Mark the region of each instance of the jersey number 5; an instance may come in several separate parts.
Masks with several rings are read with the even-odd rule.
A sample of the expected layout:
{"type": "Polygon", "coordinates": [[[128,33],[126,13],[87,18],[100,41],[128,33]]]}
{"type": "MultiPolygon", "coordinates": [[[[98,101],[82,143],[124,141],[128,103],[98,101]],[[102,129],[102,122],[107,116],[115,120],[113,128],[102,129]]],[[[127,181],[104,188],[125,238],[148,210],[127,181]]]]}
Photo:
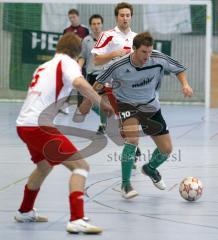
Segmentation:
{"type": "Polygon", "coordinates": [[[34,86],[36,85],[38,81],[40,76],[39,73],[40,72],[45,69],[43,68],[39,68],[35,74],[34,75],[32,81],[30,85],[30,88],[36,87],[34,86]]]}

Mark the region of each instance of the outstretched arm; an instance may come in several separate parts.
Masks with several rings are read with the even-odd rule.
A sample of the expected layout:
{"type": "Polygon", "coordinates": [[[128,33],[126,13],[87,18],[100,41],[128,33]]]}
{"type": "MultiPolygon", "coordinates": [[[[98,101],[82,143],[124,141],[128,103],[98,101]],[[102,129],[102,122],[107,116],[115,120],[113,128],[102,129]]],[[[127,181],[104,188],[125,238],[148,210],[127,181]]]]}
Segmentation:
{"type": "Polygon", "coordinates": [[[73,82],[73,85],[77,90],[81,92],[81,93],[85,98],[85,99],[78,109],[80,110],[82,114],[84,114],[88,113],[93,103],[94,104],[98,105],[101,107],[102,111],[106,113],[107,116],[111,116],[114,112],[112,107],[102,99],[92,87],[83,77],[78,77],[80,78],[76,78],[73,82]]]}
{"type": "Polygon", "coordinates": [[[105,64],[109,62],[114,58],[119,57],[121,57],[127,54],[132,50],[130,49],[122,49],[124,48],[114,51],[110,52],[111,53],[102,54],[96,55],[98,54],[94,54],[94,64],[97,65],[101,65],[105,64]]]}
{"type": "Polygon", "coordinates": [[[181,84],[182,88],[182,91],[185,97],[191,97],[193,95],[193,91],[187,80],[185,72],[183,72],[185,71],[181,72],[176,75],[181,84]]]}
{"type": "MultiPolygon", "coordinates": [[[[88,98],[84,98],[82,103],[80,104],[79,109],[81,113],[86,114],[89,112],[92,107],[93,104],[92,103],[88,98]]],[[[104,85],[97,82],[95,82],[93,86],[93,89],[97,92],[101,91],[104,85]]]]}

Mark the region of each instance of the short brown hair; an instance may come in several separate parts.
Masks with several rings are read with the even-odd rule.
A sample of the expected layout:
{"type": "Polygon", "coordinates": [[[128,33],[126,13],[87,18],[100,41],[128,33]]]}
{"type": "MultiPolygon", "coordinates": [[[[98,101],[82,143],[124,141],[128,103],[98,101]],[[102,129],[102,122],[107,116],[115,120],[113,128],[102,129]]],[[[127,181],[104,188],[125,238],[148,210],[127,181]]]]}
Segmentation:
{"type": "Polygon", "coordinates": [[[138,34],[134,37],[133,42],[133,47],[136,49],[140,48],[141,45],[148,46],[153,46],[154,42],[154,40],[152,36],[149,32],[143,32],[138,34]]]}
{"type": "Polygon", "coordinates": [[[89,19],[89,25],[93,24],[92,23],[92,20],[95,19],[100,19],[102,24],[103,24],[104,20],[102,16],[99,14],[93,14],[89,19]]]}
{"type": "Polygon", "coordinates": [[[133,6],[130,4],[126,2],[122,2],[118,4],[117,5],[114,11],[115,16],[117,17],[119,13],[119,10],[125,8],[130,9],[131,15],[132,17],[133,15],[133,6]]]}
{"type": "Polygon", "coordinates": [[[58,53],[62,53],[66,54],[72,58],[75,58],[80,54],[81,50],[81,40],[78,36],[71,32],[67,32],[69,33],[65,33],[59,40],[56,47],[56,52],[58,53]]]}
{"type": "Polygon", "coordinates": [[[76,9],[71,9],[68,11],[68,15],[73,14],[77,15],[78,17],[79,15],[79,11],[76,9]]]}

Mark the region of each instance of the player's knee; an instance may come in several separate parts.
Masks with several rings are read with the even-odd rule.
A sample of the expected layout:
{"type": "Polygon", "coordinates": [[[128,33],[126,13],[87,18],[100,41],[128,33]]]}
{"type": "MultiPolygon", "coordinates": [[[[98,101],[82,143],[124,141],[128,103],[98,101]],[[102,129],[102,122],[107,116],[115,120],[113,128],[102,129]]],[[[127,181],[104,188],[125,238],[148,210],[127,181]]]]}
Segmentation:
{"type": "Polygon", "coordinates": [[[85,160],[84,162],[81,166],[80,168],[81,168],[87,171],[88,173],[90,170],[90,166],[85,160]]]}
{"type": "Polygon", "coordinates": [[[173,149],[172,145],[168,144],[170,145],[165,146],[165,147],[162,152],[162,153],[170,155],[172,153],[173,149]]]}
{"type": "Polygon", "coordinates": [[[78,160],[80,161],[76,161],[75,164],[74,169],[82,169],[88,172],[90,171],[90,167],[88,163],[84,160],[78,160]]]}
{"type": "Polygon", "coordinates": [[[53,167],[48,164],[43,164],[39,163],[37,166],[36,171],[37,169],[38,174],[39,174],[43,177],[44,177],[48,176],[51,171],[52,171],[53,167]]]}
{"type": "Polygon", "coordinates": [[[86,161],[82,160],[84,161],[78,164],[77,165],[72,171],[72,174],[75,175],[75,174],[78,175],[83,176],[81,177],[87,178],[88,176],[89,171],[90,169],[89,165],[86,161]]]}
{"type": "Polygon", "coordinates": [[[126,142],[133,145],[138,145],[138,138],[130,138],[126,139],[126,142]]]}
{"type": "Polygon", "coordinates": [[[83,169],[88,172],[89,172],[90,168],[88,163],[83,159],[79,159],[81,160],[67,161],[63,162],[62,164],[66,167],[72,172],[76,169],[83,169]]]}

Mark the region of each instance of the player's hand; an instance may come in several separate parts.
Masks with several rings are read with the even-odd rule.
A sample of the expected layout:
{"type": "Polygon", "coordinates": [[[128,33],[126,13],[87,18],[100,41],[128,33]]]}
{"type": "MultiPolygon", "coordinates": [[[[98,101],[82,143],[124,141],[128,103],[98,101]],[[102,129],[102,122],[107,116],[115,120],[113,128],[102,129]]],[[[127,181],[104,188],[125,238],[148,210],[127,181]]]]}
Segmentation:
{"type": "Polygon", "coordinates": [[[95,82],[93,86],[93,89],[98,92],[99,92],[103,89],[104,85],[100,83],[96,82],[95,82]]]}
{"type": "Polygon", "coordinates": [[[111,117],[114,113],[114,111],[111,105],[104,100],[102,99],[100,104],[100,108],[102,112],[103,111],[107,117],[111,117]]]}
{"type": "Polygon", "coordinates": [[[191,97],[193,95],[193,91],[191,87],[189,86],[191,85],[184,85],[182,89],[182,91],[185,97],[191,97]]]}
{"type": "Polygon", "coordinates": [[[85,115],[85,114],[89,113],[90,110],[92,106],[92,103],[89,99],[85,98],[81,104],[78,106],[80,107],[78,107],[80,112],[85,115]]]}
{"type": "Polygon", "coordinates": [[[132,49],[123,49],[123,48],[119,50],[118,53],[119,58],[120,57],[124,56],[132,51],[130,50],[132,49]]]}

